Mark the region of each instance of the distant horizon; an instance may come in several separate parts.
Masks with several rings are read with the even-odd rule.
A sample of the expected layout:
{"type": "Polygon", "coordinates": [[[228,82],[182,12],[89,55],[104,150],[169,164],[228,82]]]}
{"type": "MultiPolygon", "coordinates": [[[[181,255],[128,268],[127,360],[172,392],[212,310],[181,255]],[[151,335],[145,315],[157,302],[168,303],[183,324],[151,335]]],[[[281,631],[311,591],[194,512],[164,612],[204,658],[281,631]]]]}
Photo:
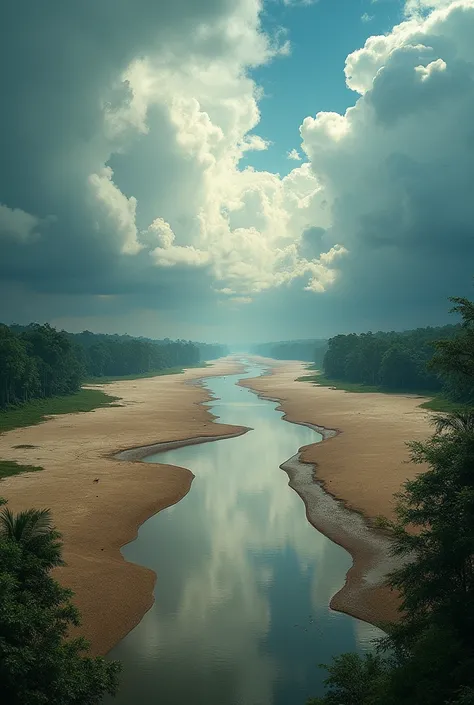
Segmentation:
{"type": "MultiPolygon", "coordinates": [[[[154,337],[149,335],[132,335],[126,332],[105,332],[101,330],[95,330],[86,329],[74,331],[63,328],[58,328],[48,321],[28,321],[28,323],[6,323],[0,320],[0,325],[27,327],[29,325],[36,323],[43,325],[48,324],[55,328],[74,335],[79,335],[86,332],[90,332],[96,335],[127,336],[131,338],[138,339],[142,338],[154,341],[161,341],[167,339],[174,341],[181,340],[190,341],[194,343],[223,345],[229,348],[230,354],[251,354],[251,348],[261,345],[267,345],[285,343],[310,343],[325,342],[334,336],[323,337],[289,338],[274,340],[239,341],[227,342],[221,340],[211,339],[206,340],[198,338],[190,338],[178,336],[174,337],[165,334],[158,337],[154,337]]],[[[447,325],[457,325],[460,323],[456,320],[452,320],[437,326],[418,326],[415,328],[388,329],[384,330],[380,329],[371,331],[367,330],[354,331],[354,330],[342,331],[334,335],[343,335],[367,333],[388,333],[392,332],[399,333],[414,330],[417,328],[441,328],[447,325]]]]}

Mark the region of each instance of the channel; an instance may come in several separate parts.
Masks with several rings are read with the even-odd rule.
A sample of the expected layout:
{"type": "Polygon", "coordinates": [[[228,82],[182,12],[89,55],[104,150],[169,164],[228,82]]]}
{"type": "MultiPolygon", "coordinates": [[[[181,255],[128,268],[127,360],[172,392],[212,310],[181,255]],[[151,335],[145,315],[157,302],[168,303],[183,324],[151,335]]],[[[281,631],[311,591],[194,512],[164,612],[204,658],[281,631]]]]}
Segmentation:
{"type": "Polygon", "coordinates": [[[277,403],[262,399],[237,382],[265,374],[265,368],[244,359],[245,373],[206,379],[205,385],[212,397],[207,404],[218,422],[244,426],[251,429],[242,436],[166,450],[146,458],[144,462],[176,465],[190,469],[195,476],[190,492],[177,504],[151,517],[141,527],[137,538],[121,550],[126,560],[151,568],[157,575],[154,604],[139,624],[107,656],[123,663],[119,695],[112,701],[120,705],[186,705],[305,705],[308,697],[322,694],[325,674],[317,665],[330,662],[332,656],[348,651],[362,652],[372,648],[372,639],[382,634],[376,627],[328,608],[332,596],[341,588],[352,562],[349,554],[308,524],[302,499],[288,486],[288,476],[280,467],[303,446],[321,441],[321,435],[310,427],[284,422],[277,403]]]}

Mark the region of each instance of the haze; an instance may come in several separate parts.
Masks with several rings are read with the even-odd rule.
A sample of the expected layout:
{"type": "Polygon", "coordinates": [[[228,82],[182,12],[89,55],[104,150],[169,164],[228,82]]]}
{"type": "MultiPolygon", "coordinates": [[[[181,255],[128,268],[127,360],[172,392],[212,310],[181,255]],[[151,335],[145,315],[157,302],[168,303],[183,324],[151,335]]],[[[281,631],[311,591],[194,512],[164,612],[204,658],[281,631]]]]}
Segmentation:
{"type": "Polygon", "coordinates": [[[3,24],[9,28],[0,45],[2,100],[0,115],[0,320],[6,323],[48,322],[63,329],[224,342],[319,338],[350,331],[400,329],[448,322],[448,296],[472,295],[473,229],[474,0],[318,0],[175,0],[171,3],[141,0],[63,2],[23,0],[3,7],[3,24]]]}

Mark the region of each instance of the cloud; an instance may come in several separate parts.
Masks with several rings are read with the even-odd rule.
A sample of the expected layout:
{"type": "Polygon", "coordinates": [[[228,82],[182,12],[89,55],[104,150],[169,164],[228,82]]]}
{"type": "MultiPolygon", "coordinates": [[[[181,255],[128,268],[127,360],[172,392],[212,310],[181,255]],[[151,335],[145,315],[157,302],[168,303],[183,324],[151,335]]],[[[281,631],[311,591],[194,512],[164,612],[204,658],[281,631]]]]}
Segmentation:
{"type": "Polygon", "coordinates": [[[20,242],[25,243],[34,237],[39,235],[38,230],[41,223],[40,219],[18,208],[11,209],[0,203],[0,237],[10,237],[20,242]]]}
{"type": "MultiPolygon", "coordinates": [[[[158,311],[162,321],[180,320],[185,328],[199,311],[201,325],[225,326],[231,309],[236,331],[254,316],[256,330],[270,329],[270,318],[292,303],[295,313],[287,329],[299,324],[301,337],[309,319],[324,332],[337,328],[418,324],[441,315],[447,295],[465,292],[471,281],[473,205],[470,190],[474,174],[472,115],[474,107],[474,0],[407,2],[405,20],[384,36],[374,36],[346,59],[346,84],[354,93],[354,105],[343,114],[324,112],[305,118],[300,128],[302,144],[286,156],[297,163],[287,176],[242,167],[242,158],[251,151],[267,149],[268,141],[258,134],[262,90],[251,76],[254,68],[289,54],[286,33],[267,34],[262,30],[260,0],[178,0],[170,4],[120,0],[113,15],[105,17],[97,4],[61,5],[49,14],[26,0],[20,9],[13,4],[8,12],[9,35],[0,47],[2,90],[0,195],[1,276],[6,300],[14,291],[16,311],[65,319],[64,300],[76,317],[128,315],[133,310],[158,311]],[[10,56],[18,57],[12,72],[10,56]]],[[[0,318],[18,315],[13,307],[0,309],[0,318]]]]}
{"type": "Polygon", "coordinates": [[[293,149],[287,153],[287,158],[291,160],[297,161],[301,161],[301,157],[298,151],[299,150],[293,149]]]}
{"type": "Polygon", "coordinates": [[[366,12],[361,16],[361,20],[363,23],[367,23],[371,22],[374,18],[374,16],[372,15],[370,15],[366,12]]]}
{"type": "Polygon", "coordinates": [[[284,5],[293,7],[296,6],[301,6],[306,7],[314,4],[319,1],[317,0],[282,0],[283,4],[284,5]]]}
{"type": "Polygon", "coordinates": [[[133,197],[127,198],[120,190],[112,180],[113,172],[110,167],[104,167],[99,174],[90,174],[89,183],[93,192],[93,196],[102,208],[105,220],[109,221],[120,242],[121,253],[135,254],[142,248],[137,240],[137,230],[135,222],[137,200],[133,197]]]}
{"type": "Polygon", "coordinates": [[[472,141],[471,113],[474,108],[474,48],[468,38],[474,31],[474,3],[469,0],[460,0],[443,6],[424,17],[414,17],[398,26],[387,37],[370,37],[364,48],[349,56],[346,63],[347,83],[362,96],[343,116],[325,113],[305,120],[301,128],[304,149],[316,178],[324,187],[331,213],[331,222],[324,234],[325,246],[331,242],[344,246],[349,252],[340,262],[341,275],[330,295],[333,305],[347,297],[347,313],[355,316],[355,310],[365,307],[375,325],[383,326],[388,311],[392,320],[423,323],[423,317],[446,309],[445,297],[454,292],[469,292],[474,251],[470,225],[474,217],[474,207],[468,194],[474,173],[474,162],[470,148],[472,141]]]}

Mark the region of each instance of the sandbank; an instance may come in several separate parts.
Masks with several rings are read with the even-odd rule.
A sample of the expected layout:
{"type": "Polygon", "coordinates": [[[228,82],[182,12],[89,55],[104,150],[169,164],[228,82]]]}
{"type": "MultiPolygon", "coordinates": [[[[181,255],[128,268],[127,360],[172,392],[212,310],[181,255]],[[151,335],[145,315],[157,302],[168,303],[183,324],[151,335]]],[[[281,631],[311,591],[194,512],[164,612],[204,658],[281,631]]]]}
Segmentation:
{"type": "Polygon", "coordinates": [[[92,654],[105,654],[133,628],[152,605],[155,580],[160,578],[152,570],[126,562],[119,551],[122,546],[134,539],[141,524],[158,511],[179,501],[189,490],[194,476],[189,470],[168,465],[139,463],[137,459],[153,452],[161,442],[177,445],[193,439],[199,442],[246,432],[242,427],[213,423],[214,416],[202,403],[210,398],[204,386],[189,383],[205,377],[238,373],[243,369],[234,359],[223,359],[206,368],[189,369],[183,374],[116,382],[98,387],[120,398],[120,406],[100,408],[91,412],[54,416],[39,425],[17,429],[0,435],[0,458],[43,467],[43,472],[19,474],[0,481],[0,495],[7,499],[12,510],[47,507],[51,509],[55,524],[63,534],[65,567],[56,570],[56,577],[75,592],[74,601],[81,611],[82,623],[79,632],[90,641],[92,654]],[[124,456],[128,460],[118,459],[115,454],[135,449],[124,456]],[[13,448],[18,445],[31,445],[33,448],[13,448]]]}
{"type": "Polygon", "coordinates": [[[324,441],[301,448],[299,453],[281,466],[289,474],[290,484],[304,501],[308,520],[319,530],[348,551],[353,558],[353,565],[346,577],[345,586],[332,598],[331,607],[377,625],[398,619],[398,596],[383,585],[385,576],[396,564],[390,553],[390,542],[385,534],[374,527],[378,516],[394,519],[394,494],[400,490],[404,482],[427,468],[407,463],[409,452],[406,441],[426,439],[432,431],[429,421],[431,413],[419,407],[426,400],[415,395],[397,395],[377,393],[350,393],[295,380],[306,373],[306,364],[299,362],[279,362],[264,358],[258,358],[269,366],[269,373],[259,378],[243,380],[240,384],[252,389],[264,398],[278,401],[287,421],[310,425],[322,431],[324,441]]]}

